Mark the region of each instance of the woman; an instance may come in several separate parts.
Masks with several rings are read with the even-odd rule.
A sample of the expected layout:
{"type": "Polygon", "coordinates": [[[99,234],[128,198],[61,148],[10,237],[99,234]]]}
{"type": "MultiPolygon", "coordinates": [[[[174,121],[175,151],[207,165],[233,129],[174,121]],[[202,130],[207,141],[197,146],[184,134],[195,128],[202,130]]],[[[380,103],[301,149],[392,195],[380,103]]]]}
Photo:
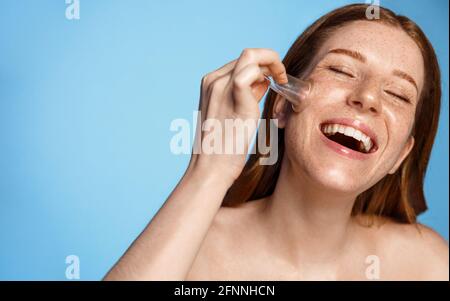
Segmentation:
{"type": "MultiPolygon", "coordinates": [[[[245,49],[238,59],[203,77],[200,107],[203,120],[236,118],[257,120],[260,116],[258,103],[269,86],[263,74],[271,74],[278,83],[287,83],[286,73],[309,80],[313,88],[302,104],[294,105],[270,91],[266,100],[262,119],[278,119],[278,161],[272,165],[261,165],[258,160],[262,155],[257,152],[246,162],[246,156],[241,154],[194,154],[182,179],[152,221],[104,279],[207,280],[364,280],[370,279],[393,280],[410,280],[448,279],[448,247],[446,242],[432,230],[416,223],[416,216],[426,210],[423,181],[438,123],[440,104],[440,72],[433,48],[419,28],[413,22],[386,9],[380,8],[380,19],[366,19],[367,5],[349,5],[333,11],[317,20],[295,41],[282,62],[274,51],[267,49],[245,49]]],[[[199,141],[204,141],[206,134],[200,132],[199,141]]]]}

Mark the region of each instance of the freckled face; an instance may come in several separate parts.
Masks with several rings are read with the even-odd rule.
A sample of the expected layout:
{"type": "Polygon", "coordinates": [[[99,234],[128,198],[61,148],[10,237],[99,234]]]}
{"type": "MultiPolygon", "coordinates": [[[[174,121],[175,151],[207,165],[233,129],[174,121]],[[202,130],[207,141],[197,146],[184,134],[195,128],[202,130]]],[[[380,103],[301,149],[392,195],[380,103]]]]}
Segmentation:
{"type": "Polygon", "coordinates": [[[400,29],[374,22],[364,21],[357,21],[348,24],[335,31],[324,43],[312,62],[309,77],[313,82],[313,88],[307,99],[288,118],[285,132],[286,156],[290,163],[314,180],[329,188],[339,191],[358,193],[365,191],[386,175],[395,171],[406,156],[413,145],[410,133],[414,122],[415,111],[424,80],[424,71],[423,58],[417,45],[409,36],[400,29]],[[329,119],[344,118],[355,120],[356,124],[365,124],[376,137],[376,151],[357,158],[340,153],[326,143],[320,125],[329,119]]]}

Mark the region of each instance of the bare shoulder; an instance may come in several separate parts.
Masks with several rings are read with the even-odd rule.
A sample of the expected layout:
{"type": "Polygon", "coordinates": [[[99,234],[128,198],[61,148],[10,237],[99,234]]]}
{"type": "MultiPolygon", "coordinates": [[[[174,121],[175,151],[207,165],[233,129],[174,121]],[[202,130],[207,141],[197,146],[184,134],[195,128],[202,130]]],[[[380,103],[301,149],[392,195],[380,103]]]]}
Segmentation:
{"type": "Polygon", "coordinates": [[[447,241],[434,230],[424,225],[418,223],[414,224],[407,224],[399,223],[389,219],[384,219],[376,222],[374,229],[374,237],[376,237],[378,251],[385,260],[388,266],[386,268],[388,275],[392,275],[398,278],[410,278],[414,280],[449,280],[449,247],[447,241]]]}
{"type": "Polygon", "coordinates": [[[434,230],[424,225],[417,224],[418,231],[414,231],[411,229],[415,226],[410,226],[411,238],[411,246],[417,248],[418,251],[412,252],[412,259],[422,263],[423,265],[423,276],[430,280],[449,280],[449,247],[447,241],[434,230]]]}
{"type": "Polygon", "coordinates": [[[232,207],[221,207],[216,215],[200,248],[188,274],[187,280],[220,280],[233,279],[241,268],[241,260],[245,255],[246,250],[244,245],[248,243],[248,238],[255,229],[257,213],[260,209],[261,205],[259,201],[253,201],[232,207]]]}

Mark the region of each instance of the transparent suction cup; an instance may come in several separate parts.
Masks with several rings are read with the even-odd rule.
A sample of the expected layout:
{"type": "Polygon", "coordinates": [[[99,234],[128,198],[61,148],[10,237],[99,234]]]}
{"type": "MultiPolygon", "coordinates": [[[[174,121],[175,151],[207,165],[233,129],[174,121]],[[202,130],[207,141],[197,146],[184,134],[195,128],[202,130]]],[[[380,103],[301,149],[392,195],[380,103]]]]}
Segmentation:
{"type": "Polygon", "coordinates": [[[307,97],[311,90],[312,86],[311,82],[302,80],[288,74],[287,73],[288,80],[288,84],[280,84],[276,83],[271,76],[264,75],[266,79],[270,81],[269,87],[277,93],[285,98],[294,104],[298,104],[304,100],[307,97]]]}

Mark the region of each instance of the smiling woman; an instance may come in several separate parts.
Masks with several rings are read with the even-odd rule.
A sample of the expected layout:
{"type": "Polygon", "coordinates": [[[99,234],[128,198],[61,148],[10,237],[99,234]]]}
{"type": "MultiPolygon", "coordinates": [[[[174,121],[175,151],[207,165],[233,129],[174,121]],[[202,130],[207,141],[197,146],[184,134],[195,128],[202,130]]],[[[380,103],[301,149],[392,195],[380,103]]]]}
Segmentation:
{"type": "MultiPolygon", "coordinates": [[[[308,115],[303,130],[319,123],[323,133],[323,126],[333,122],[310,120],[318,114],[308,113],[316,104],[321,111],[330,112],[320,116],[341,117],[353,117],[336,122],[326,135],[345,131],[345,124],[354,128],[356,139],[363,142],[370,152],[379,151],[371,156],[361,156],[377,161],[385,166],[390,166],[391,170],[381,169],[379,165],[373,165],[372,171],[378,174],[373,176],[360,170],[355,172],[365,175],[364,180],[370,183],[361,187],[352,213],[366,213],[393,217],[403,222],[413,223],[417,215],[426,209],[423,187],[423,181],[438,123],[441,96],[439,67],[432,47],[420,29],[406,17],[398,16],[386,9],[380,9],[380,20],[368,21],[364,18],[365,5],[351,5],[329,13],[310,26],[296,41],[283,61],[288,73],[306,76],[315,80],[316,97],[311,96],[312,105],[303,114],[308,115]]],[[[234,204],[271,195],[274,190],[283,161],[273,166],[255,166],[258,154],[249,160],[240,177],[230,189],[224,201],[225,205],[234,204]]],[[[269,92],[265,105],[264,118],[274,118],[277,99],[275,94],[269,92]]],[[[284,129],[279,135],[280,155],[284,152],[284,129]]],[[[353,154],[349,149],[340,147],[342,154],[353,154]]],[[[313,148],[308,145],[307,149],[317,151],[321,147],[313,148]]],[[[297,138],[308,139],[300,133],[297,138]]],[[[327,163],[327,171],[334,170],[327,163]]],[[[352,136],[348,131],[346,136],[352,136]]]]}
{"type": "MultiPolygon", "coordinates": [[[[193,154],[185,175],[158,213],[105,279],[272,280],[365,280],[369,279],[398,280],[448,279],[448,247],[445,241],[432,230],[416,223],[416,216],[426,210],[423,182],[438,123],[441,93],[439,68],[433,48],[417,25],[406,18],[381,7],[379,20],[366,20],[367,5],[349,5],[328,13],[314,23],[295,41],[282,62],[274,51],[267,49],[245,49],[238,59],[205,76],[202,82],[200,109],[205,119],[214,118],[221,121],[230,118],[259,119],[258,103],[269,85],[264,76],[268,73],[280,84],[287,83],[286,73],[311,82],[313,87],[303,102],[295,105],[271,91],[267,94],[262,120],[278,119],[278,161],[272,165],[259,165],[262,155],[258,150],[247,159],[243,154],[193,154]]],[[[270,142],[270,131],[262,136],[270,142]]]]}

